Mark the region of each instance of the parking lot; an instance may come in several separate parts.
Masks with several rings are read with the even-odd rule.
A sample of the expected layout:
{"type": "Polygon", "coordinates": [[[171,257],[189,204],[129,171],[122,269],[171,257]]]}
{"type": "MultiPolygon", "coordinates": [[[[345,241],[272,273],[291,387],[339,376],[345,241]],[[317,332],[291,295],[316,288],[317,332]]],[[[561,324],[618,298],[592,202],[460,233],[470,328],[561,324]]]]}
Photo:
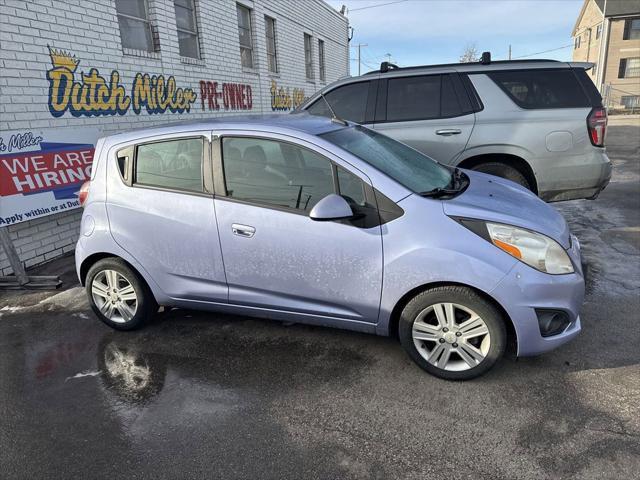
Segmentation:
{"type": "Polygon", "coordinates": [[[607,148],[615,168],[612,182],[596,201],[575,201],[554,205],[564,214],[582,245],[587,276],[587,297],[582,312],[583,332],[574,342],[541,357],[503,360],[486,376],[464,383],[442,381],[423,372],[409,359],[395,339],[315,327],[181,310],[162,312],[154,324],[133,333],[117,333],[95,320],[75,279],[70,256],[40,268],[40,272],[61,274],[65,283],[61,292],[0,293],[0,470],[10,478],[74,477],[93,478],[374,478],[603,479],[636,478],[640,469],[640,256],[640,118],[611,118],[607,148]]]}

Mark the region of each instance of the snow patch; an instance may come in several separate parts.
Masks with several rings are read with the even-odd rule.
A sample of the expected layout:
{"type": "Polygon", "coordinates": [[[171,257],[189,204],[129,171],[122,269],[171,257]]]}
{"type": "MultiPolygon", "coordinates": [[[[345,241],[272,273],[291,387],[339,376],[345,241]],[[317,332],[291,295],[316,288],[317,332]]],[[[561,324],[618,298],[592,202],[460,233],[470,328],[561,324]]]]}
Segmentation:
{"type": "Polygon", "coordinates": [[[65,378],[65,382],[71,379],[75,379],[87,377],[93,377],[97,376],[101,374],[101,371],[97,370],[99,371],[89,371],[77,373],[76,375],[69,377],[65,378]]]}

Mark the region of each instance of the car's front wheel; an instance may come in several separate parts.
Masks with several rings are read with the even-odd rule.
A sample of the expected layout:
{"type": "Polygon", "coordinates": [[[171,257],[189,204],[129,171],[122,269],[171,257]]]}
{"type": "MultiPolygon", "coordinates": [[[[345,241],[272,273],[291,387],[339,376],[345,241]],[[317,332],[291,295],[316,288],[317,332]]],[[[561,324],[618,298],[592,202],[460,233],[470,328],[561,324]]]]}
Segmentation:
{"type": "Polygon", "coordinates": [[[466,380],[474,378],[488,371],[504,353],[506,342],[506,329],[500,313],[495,307],[470,288],[455,286],[443,286],[424,291],[409,301],[402,312],[399,324],[399,334],[402,345],[413,360],[426,371],[441,378],[455,380],[466,380]]]}
{"type": "Polygon", "coordinates": [[[116,258],[107,258],[97,262],[89,269],[86,280],[86,289],[90,304],[94,312],[104,323],[117,330],[132,330],[138,328],[153,316],[157,310],[157,305],[153,296],[146,284],[124,261],[116,258]]]}

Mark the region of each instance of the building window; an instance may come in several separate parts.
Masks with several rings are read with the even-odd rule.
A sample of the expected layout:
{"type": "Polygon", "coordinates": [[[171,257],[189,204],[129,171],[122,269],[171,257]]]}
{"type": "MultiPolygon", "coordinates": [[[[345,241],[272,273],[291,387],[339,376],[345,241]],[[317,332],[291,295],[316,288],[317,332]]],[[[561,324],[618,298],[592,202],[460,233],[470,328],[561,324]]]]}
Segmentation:
{"type": "Polygon", "coordinates": [[[267,16],[265,16],[265,30],[267,50],[268,70],[273,73],[277,73],[278,71],[277,53],[276,44],[276,32],[275,19],[267,16]]]}
{"type": "Polygon", "coordinates": [[[640,17],[635,19],[627,19],[625,20],[623,36],[623,40],[627,40],[640,39],[640,17]]]}
{"type": "Polygon", "coordinates": [[[253,68],[253,46],[252,37],[251,14],[251,10],[243,5],[237,4],[237,13],[239,37],[241,60],[242,67],[249,68],[253,68]]]}
{"type": "Polygon", "coordinates": [[[150,52],[154,51],[154,45],[151,24],[149,20],[147,5],[145,0],[116,0],[116,9],[118,18],[122,47],[125,48],[145,51],[150,52]]]}
{"type": "Polygon", "coordinates": [[[632,58],[620,59],[619,70],[618,78],[635,78],[640,77],[640,57],[636,58],[632,58]]]}
{"type": "Polygon", "coordinates": [[[198,34],[197,29],[196,16],[194,0],[174,0],[174,3],[180,55],[184,57],[200,58],[198,34]]]}
{"type": "Polygon", "coordinates": [[[596,28],[596,34],[595,38],[598,39],[601,37],[602,32],[602,28],[603,28],[602,24],[598,24],[596,28]]]}
{"type": "Polygon", "coordinates": [[[312,46],[312,38],[309,34],[304,34],[304,40],[305,60],[306,78],[313,81],[313,69],[312,46]]]}
{"type": "Polygon", "coordinates": [[[574,49],[576,49],[580,48],[581,38],[581,36],[579,35],[575,37],[574,42],[574,49]]]}
{"type": "Polygon", "coordinates": [[[635,108],[640,107],[640,96],[635,95],[631,96],[632,95],[628,95],[626,96],[622,96],[621,99],[621,104],[626,108],[635,108]]]}
{"type": "Polygon", "coordinates": [[[325,52],[325,45],[323,40],[318,40],[318,46],[319,68],[319,76],[321,81],[326,81],[325,52]]]}

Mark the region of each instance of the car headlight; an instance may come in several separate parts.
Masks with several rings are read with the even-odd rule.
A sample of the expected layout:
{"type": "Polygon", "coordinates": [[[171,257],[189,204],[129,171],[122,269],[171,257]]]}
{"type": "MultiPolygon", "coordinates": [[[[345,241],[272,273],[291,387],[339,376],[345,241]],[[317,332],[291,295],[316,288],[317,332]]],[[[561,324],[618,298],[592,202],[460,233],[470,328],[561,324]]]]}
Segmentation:
{"type": "Polygon", "coordinates": [[[573,264],[563,247],[554,240],[544,235],[513,226],[486,222],[486,227],[490,239],[494,245],[530,266],[540,271],[551,274],[568,274],[574,272],[573,264]]]}

